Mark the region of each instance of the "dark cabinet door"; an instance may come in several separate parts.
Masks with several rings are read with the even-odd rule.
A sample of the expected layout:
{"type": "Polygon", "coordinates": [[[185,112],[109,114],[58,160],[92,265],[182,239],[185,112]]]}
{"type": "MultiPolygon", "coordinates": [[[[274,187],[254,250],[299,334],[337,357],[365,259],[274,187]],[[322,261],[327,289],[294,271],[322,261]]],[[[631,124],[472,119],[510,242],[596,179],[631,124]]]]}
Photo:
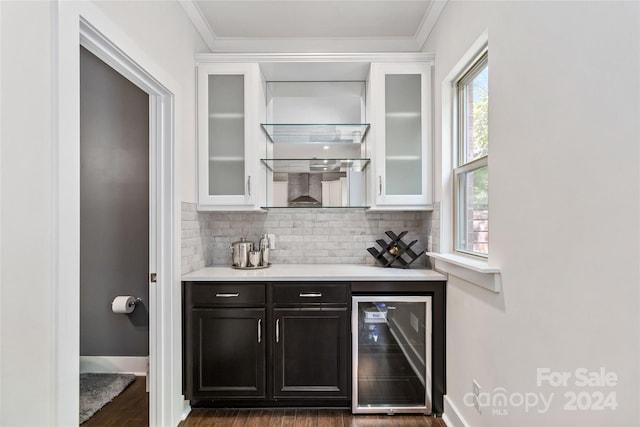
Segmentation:
{"type": "Polygon", "coordinates": [[[280,308],[274,309],[273,325],[275,329],[273,336],[275,342],[273,366],[274,398],[317,398],[346,399],[350,398],[349,377],[350,366],[349,351],[349,313],[347,307],[320,308],[280,308]]]}
{"type": "Polygon", "coordinates": [[[191,358],[192,364],[192,398],[200,399],[213,398],[235,399],[250,398],[265,398],[265,308],[221,308],[219,309],[195,309],[191,311],[192,338],[191,358]]]}

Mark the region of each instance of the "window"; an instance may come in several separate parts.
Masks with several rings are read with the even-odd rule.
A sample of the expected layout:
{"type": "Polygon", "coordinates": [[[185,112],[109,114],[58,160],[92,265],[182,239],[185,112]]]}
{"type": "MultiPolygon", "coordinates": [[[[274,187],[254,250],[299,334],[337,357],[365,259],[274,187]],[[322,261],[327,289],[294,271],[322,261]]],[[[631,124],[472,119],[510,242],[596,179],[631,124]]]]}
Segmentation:
{"type": "Polygon", "coordinates": [[[488,81],[488,52],[484,51],[461,76],[455,83],[456,100],[457,104],[454,110],[454,120],[457,131],[456,144],[454,151],[454,183],[453,187],[454,215],[454,245],[456,251],[483,257],[487,257],[489,252],[489,234],[488,223],[489,215],[488,194],[489,190],[488,167],[488,150],[489,146],[488,111],[489,94],[488,81]]]}
{"type": "Polygon", "coordinates": [[[440,202],[441,214],[439,247],[428,255],[435,260],[435,268],[492,292],[499,293],[502,287],[500,267],[492,262],[492,256],[489,252],[489,215],[488,204],[489,184],[488,79],[488,32],[486,29],[466,50],[442,81],[442,169],[442,198],[440,202]]]}

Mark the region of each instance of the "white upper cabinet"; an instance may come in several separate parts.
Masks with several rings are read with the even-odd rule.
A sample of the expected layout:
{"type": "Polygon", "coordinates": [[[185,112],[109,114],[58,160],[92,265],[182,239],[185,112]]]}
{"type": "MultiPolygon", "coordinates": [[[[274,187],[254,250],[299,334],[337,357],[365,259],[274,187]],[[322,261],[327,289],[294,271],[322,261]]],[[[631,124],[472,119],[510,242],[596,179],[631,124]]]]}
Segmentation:
{"type": "Polygon", "coordinates": [[[312,201],[314,207],[370,208],[380,210],[429,210],[433,208],[433,183],[431,71],[434,56],[426,53],[399,53],[312,54],[197,54],[198,210],[243,211],[298,206],[298,200],[312,201]],[[322,181],[325,186],[327,200],[323,200],[322,181]]]}
{"type": "Polygon", "coordinates": [[[370,201],[372,209],[389,210],[429,210],[433,208],[433,195],[431,127],[431,62],[420,62],[418,63],[372,63],[369,78],[369,94],[367,105],[371,120],[372,157],[370,201]]]}
{"type": "Polygon", "coordinates": [[[250,210],[259,209],[263,197],[258,181],[260,149],[265,146],[259,123],[264,114],[264,91],[260,70],[258,64],[238,63],[199,63],[197,97],[198,107],[198,210],[250,210]]]}

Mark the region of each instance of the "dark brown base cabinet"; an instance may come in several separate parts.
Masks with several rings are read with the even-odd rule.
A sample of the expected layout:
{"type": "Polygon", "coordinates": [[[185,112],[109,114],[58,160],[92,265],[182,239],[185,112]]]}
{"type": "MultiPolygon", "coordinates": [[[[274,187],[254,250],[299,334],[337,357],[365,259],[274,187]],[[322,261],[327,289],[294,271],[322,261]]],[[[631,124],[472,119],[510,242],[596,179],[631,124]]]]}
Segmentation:
{"type": "Polygon", "coordinates": [[[195,282],[185,282],[183,289],[184,314],[183,383],[185,397],[195,406],[348,406],[351,398],[350,328],[349,283],[293,284],[195,282]]]}
{"type": "Polygon", "coordinates": [[[307,283],[293,284],[281,283],[270,285],[270,296],[273,306],[273,321],[276,329],[275,344],[273,348],[273,398],[278,399],[329,399],[344,400],[343,405],[347,405],[351,396],[350,377],[351,370],[350,357],[350,287],[348,283],[307,283]]]}
{"type": "Polygon", "coordinates": [[[274,381],[273,398],[347,398],[349,366],[347,357],[348,337],[348,312],[346,308],[314,309],[274,309],[274,315],[276,323],[280,329],[280,336],[274,347],[274,381]]]}
{"type": "Polygon", "coordinates": [[[351,314],[351,295],[429,295],[433,296],[432,367],[432,390],[433,412],[439,416],[443,410],[443,397],[446,392],[445,369],[445,328],[446,284],[442,282],[358,282],[348,283],[330,282],[302,283],[220,282],[185,281],[183,286],[183,393],[193,407],[350,407],[352,395],[351,314]]]}
{"type": "Polygon", "coordinates": [[[192,365],[192,398],[265,398],[265,345],[262,336],[262,324],[265,318],[265,308],[223,308],[221,309],[193,309],[190,317],[193,330],[191,348],[191,353],[196,356],[192,365]]]}

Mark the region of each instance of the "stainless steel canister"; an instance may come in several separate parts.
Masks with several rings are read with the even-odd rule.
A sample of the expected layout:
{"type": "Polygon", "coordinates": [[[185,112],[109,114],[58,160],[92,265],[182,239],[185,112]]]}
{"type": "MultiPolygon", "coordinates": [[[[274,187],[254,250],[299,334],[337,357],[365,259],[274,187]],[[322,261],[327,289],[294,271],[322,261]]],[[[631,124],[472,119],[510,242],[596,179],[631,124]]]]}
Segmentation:
{"type": "Polygon", "coordinates": [[[268,266],[269,264],[270,240],[269,237],[265,234],[263,234],[259,242],[259,247],[261,254],[261,264],[264,266],[268,266]]]}
{"type": "Polygon", "coordinates": [[[234,267],[246,268],[249,264],[249,253],[253,248],[253,242],[249,242],[244,238],[240,238],[240,240],[236,242],[232,243],[231,247],[232,251],[232,262],[234,267]]]}
{"type": "Polygon", "coordinates": [[[261,266],[261,252],[258,250],[253,250],[249,252],[249,262],[251,267],[257,267],[261,266]]]}

